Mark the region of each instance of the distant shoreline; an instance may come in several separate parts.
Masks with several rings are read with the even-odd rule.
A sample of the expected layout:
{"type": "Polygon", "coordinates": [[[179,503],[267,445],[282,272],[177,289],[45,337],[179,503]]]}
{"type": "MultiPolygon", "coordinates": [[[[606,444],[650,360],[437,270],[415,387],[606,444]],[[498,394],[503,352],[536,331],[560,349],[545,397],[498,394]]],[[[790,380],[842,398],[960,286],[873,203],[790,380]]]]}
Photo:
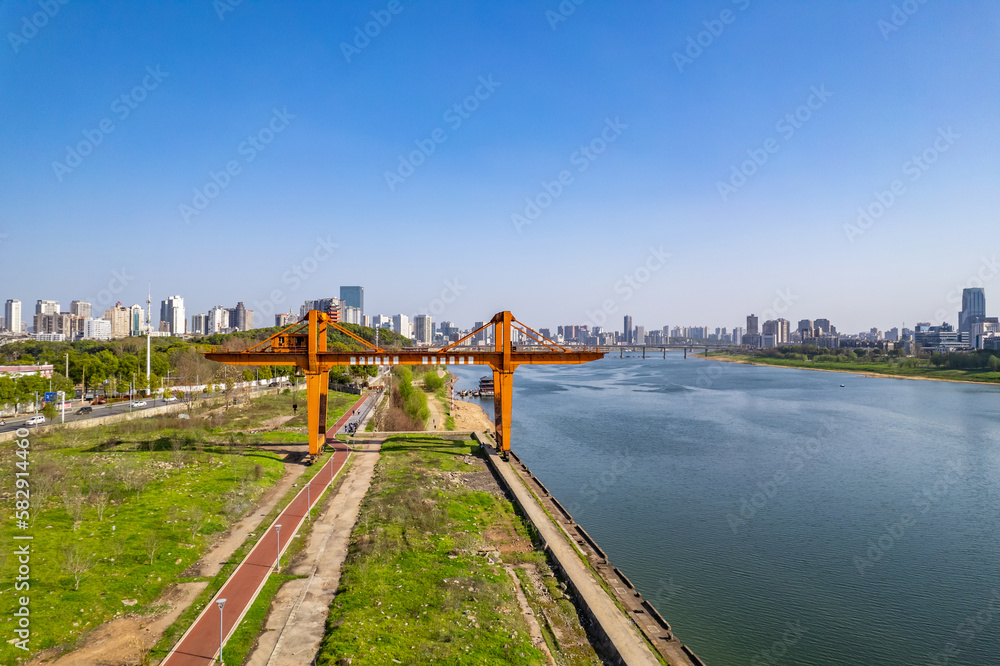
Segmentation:
{"type": "Polygon", "coordinates": [[[958,383],[971,383],[983,385],[1000,387],[1000,382],[993,382],[970,379],[941,378],[892,374],[874,373],[868,370],[854,370],[812,367],[774,364],[763,362],[758,362],[741,359],[694,355],[694,357],[703,360],[710,360],[747,365],[792,369],[839,373],[860,375],[865,377],[898,379],[958,383]]]}

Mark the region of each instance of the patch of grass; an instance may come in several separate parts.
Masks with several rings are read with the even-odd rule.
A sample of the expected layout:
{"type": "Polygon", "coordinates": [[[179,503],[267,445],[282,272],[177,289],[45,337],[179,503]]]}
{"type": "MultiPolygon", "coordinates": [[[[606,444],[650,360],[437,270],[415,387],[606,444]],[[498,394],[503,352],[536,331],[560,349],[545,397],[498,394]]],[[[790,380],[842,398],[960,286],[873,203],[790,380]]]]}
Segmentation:
{"type": "MultiPolygon", "coordinates": [[[[39,651],[53,647],[70,648],[86,631],[126,613],[149,614],[163,610],[153,606],[158,596],[196,562],[219,535],[256,505],[258,497],[285,473],[278,454],[253,449],[254,436],[247,436],[241,419],[253,413],[253,403],[225,410],[194,405],[189,420],[167,415],[77,430],[59,429],[44,435],[31,434],[28,465],[32,504],[39,508],[32,527],[20,530],[12,519],[0,524],[0,541],[12,545],[14,533],[33,536],[31,558],[31,653],[27,653],[6,642],[0,644],[0,664],[22,663],[39,651]]],[[[0,496],[14,506],[14,474],[0,476],[0,496]]],[[[0,444],[0,462],[14,470],[16,442],[0,444]]],[[[4,604],[10,618],[17,597],[11,588],[4,604]]],[[[349,396],[335,403],[330,416],[343,412],[349,396]]],[[[279,411],[284,405],[269,396],[260,399],[279,411]]],[[[10,557],[6,548],[0,557],[9,574],[10,557]]]]}
{"type": "Polygon", "coordinates": [[[545,664],[546,658],[532,643],[515,595],[513,581],[493,555],[499,547],[507,563],[544,561],[544,555],[535,551],[526,528],[509,502],[497,493],[474,489],[464,480],[489,473],[471,459],[480,452],[476,442],[417,435],[387,439],[369,491],[364,499],[318,658],[318,664],[336,664],[341,659],[352,659],[352,664],[417,663],[467,664],[545,664]]]}

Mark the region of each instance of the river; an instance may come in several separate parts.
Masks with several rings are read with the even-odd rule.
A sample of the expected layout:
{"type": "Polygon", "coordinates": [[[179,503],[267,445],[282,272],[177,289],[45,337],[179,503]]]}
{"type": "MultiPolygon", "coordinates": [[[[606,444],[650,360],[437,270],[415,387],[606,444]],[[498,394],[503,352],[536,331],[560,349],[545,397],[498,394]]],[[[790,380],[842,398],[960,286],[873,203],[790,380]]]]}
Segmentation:
{"type": "MultiPolygon", "coordinates": [[[[522,366],[515,375],[512,437],[513,449],[672,625],[676,635],[712,666],[772,664],[1000,665],[1000,388],[969,384],[901,380],[687,359],[671,351],[666,358],[609,357],[583,366],[522,366]]],[[[463,389],[474,386],[485,369],[451,367],[463,389]]],[[[492,415],[492,401],[481,402],[492,415]]]]}

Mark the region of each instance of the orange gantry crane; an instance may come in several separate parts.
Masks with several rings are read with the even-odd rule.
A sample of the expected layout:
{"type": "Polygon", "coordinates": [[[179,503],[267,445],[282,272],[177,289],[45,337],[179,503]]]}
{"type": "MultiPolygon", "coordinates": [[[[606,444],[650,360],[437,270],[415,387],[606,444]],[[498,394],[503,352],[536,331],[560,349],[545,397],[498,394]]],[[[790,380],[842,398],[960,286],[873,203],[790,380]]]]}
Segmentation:
{"type": "Polygon", "coordinates": [[[307,381],[309,452],[314,457],[321,453],[326,440],[327,401],[330,369],[335,366],[376,365],[392,366],[397,365],[487,365],[493,369],[495,421],[498,448],[505,460],[510,449],[510,429],[512,402],[513,374],[518,366],[528,364],[580,364],[603,358],[604,353],[592,348],[564,348],[515,319],[509,311],[499,312],[491,321],[457,341],[441,348],[385,350],[357,336],[321,311],[311,309],[304,318],[253,347],[243,351],[212,351],[204,354],[207,359],[234,365],[269,365],[296,366],[302,370],[307,381]],[[327,351],[327,326],[333,327],[363,345],[363,351],[327,351]],[[494,330],[492,349],[462,345],[465,341],[492,326],[494,330]],[[513,343],[513,331],[518,331],[530,342],[518,346],[513,343]]]}

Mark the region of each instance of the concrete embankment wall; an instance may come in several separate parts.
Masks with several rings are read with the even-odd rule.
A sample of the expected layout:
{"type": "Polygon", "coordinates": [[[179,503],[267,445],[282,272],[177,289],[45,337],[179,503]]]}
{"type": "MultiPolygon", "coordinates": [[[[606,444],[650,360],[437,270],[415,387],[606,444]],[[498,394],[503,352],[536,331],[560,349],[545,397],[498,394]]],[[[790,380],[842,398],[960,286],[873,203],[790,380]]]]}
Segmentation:
{"type": "MultiPolygon", "coordinates": [[[[514,500],[521,504],[518,494],[524,495],[547,515],[545,522],[555,526],[562,541],[570,545],[570,549],[562,549],[562,556],[546,542],[546,551],[554,566],[574,592],[574,602],[582,616],[588,620],[587,630],[596,646],[600,648],[604,658],[614,663],[634,663],[621,655],[604,624],[607,613],[596,612],[588,603],[587,595],[581,593],[581,588],[597,584],[598,577],[603,585],[601,591],[606,598],[613,599],[625,612],[629,621],[661,658],[671,664],[695,666],[705,666],[688,646],[682,644],[673,634],[669,624],[649,601],[644,599],[624,573],[610,563],[607,556],[597,543],[548,490],[512,452],[510,464],[502,462],[492,450],[495,445],[491,437],[475,432],[474,437],[491,453],[486,457],[495,474],[507,488],[514,500]],[[576,558],[579,563],[586,562],[585,576],[591,580],[576,580],[572,574],[575,569],[579,577],[580,567],[562,561],[563,557],[576,558]],[[509,486],[513,483],[520,483],[523,492],[519,493],[509,486]]],[[[532,512],[522,505],[525,514],[542,535],[542,529],[531,516],[532,512]]],[[[636,635],[635,642],[643,639],[636,635]]]]}

